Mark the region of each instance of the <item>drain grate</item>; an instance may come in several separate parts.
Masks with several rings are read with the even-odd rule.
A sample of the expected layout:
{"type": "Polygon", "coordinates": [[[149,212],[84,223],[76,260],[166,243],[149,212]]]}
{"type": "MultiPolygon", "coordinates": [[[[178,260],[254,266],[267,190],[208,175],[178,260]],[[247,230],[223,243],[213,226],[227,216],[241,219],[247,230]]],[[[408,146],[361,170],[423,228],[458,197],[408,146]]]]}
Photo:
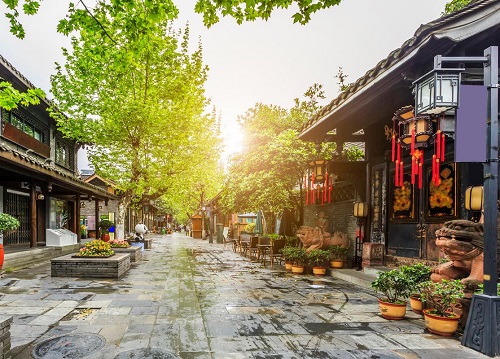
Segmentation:
{"type": "Polygon", "coordinates": [[[136,349],[120,353],[114,359],[138,359],[136,358],[145,359],[180,359],[180,357],[170,352],[155,348],[139,348],[141,349],[136,349]]]}
{"type": "Polygon", "coordinates": [[[102,348],[106,343],[105,338],[100,335],[91,333],[81,333],[77,334],[70,334],[49,339],[37,345],[31,353],[31,356],[36,359],[58,359],[62,358],[73,359],[82,358],[102,348]]]}

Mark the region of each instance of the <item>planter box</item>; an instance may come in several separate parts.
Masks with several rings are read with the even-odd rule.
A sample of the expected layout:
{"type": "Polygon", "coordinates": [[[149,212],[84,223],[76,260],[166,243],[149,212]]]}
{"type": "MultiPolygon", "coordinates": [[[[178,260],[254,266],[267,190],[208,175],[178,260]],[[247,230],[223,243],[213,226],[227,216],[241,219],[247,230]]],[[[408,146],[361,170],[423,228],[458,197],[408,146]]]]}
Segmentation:
{"type": "Polygon", "coordinates": [[[88,257],[72,258],[72,254],[67,255],[51,259],[51,277],[66,277],[89,278],[121,278],[127,273],[130,267],[130,254],[126,253],[118,253],[108,258],[96,258],[88,257]]]}
{"type": "Polygon", "coordinates": [[[141,247],[139,246],[133,246],[128,248],[112,247],[112,250],[116,253],[126,253],[130,254],[130,261],[133,262],[137,262],[142,260],[142,254],[141,247]]]}

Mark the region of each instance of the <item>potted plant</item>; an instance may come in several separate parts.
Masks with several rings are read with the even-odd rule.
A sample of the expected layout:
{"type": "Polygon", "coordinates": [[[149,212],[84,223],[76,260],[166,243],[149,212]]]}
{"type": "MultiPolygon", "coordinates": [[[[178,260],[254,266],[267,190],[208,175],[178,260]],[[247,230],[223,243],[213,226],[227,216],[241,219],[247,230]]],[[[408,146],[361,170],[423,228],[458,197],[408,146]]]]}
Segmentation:
{"type": "Polygon", "coordinates": [[[101,236],[101,240],[105,241],[105,242],[109,241],[110,237],[109,236],[109,230],[114,224],[113,222],[106,219],[102,219],[99,223],[98,226],[100,230],[101,236]]]}
{"type": "Polygon", "coordinates": [[[285,268],[287,271],[291,271],[292,270],[293,256],[294,251],[296,247],[289,246],[285,246],[282,250],[282,253],[284,257],[285,263],[285,268]]]}
{"type": "Polygon", "coordinates": [[[379,306],[382,317],[387,319],[398,320],[403,319],[406,313],[406,299],[410,296],[411,290],[411,283],[407,275],[399,269],[395,269],[380,273],[375,281],[370,284],[376,291],[384,294],[384,297],[379,299],[379,306]]]}
{"type": "Polygon", "coordinates": [[[330,256],[330,252],[326,250],[318,249],[313,249],[307,253],[307,258],[310,265],[313,266],[313,274],[322,276],[326,274],[326,270],[327,266],[330,256]]]}
{"type": "Polygon", "coordinates": [[[413,311],[418,314],[422,314],[423,304],[421,298],[421,293],[420,289],[419,284],[430,280],[431,271],[430,267],[422,263],[417,263],[410,266],[402,266],[400,269],[408,278],[411,283],[411,287],[415,290],[410,296],[410,305],[413,311]]]}
{"type": "Polygon", "coordinates": [[[460,316],[456,314],[452,311],[454,305],[458,303],[460,299],[464,297],[464,285],[460,283],[460,280],[443,280],[439,282],[427,281],[420,284],[421,296],[422,301],[428,304],[429,309],[423,309],[426,327],[429,331],[435,334],[446,336],[450,336],[454,334],[458,327],[460,316]]]}
{"type": "Polygon", "coordinates": [[[292,269],[292,273],[298,274],[302,274],[304,272],[305,264],[307,260],[307,254],[305,249],[303,248],[294,247],[292,253],[291,251],[292,269]]]}
{"type": "Polygon", "coordinates": [[[338,245],[332,245],[328,247],[328,251],[330,252],[330,266],[333,268],[342,268],[347,259],[347,255],[348,249],[349,248],[338,245]]]}
{"type": "Polygon", "coordinates": [[[17,219],[6,213],[0,213],[0,271],[3,266],[4,259],[3,236],[3,232],[6,231],[12,231],[17,229],[20,225],[19,221],[17,219]]]}

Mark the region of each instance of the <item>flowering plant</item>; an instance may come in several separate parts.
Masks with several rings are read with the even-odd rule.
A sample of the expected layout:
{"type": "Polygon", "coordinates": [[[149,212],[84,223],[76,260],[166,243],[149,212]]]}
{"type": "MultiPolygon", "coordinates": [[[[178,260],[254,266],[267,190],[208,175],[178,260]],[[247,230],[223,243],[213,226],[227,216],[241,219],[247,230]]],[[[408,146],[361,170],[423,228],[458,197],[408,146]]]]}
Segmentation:
{"type": "Polygon", "coordinates": [[[84,247],[81,248],[77,256],[82,257],[107,257],[113,255],[114,251],[111,249],[111,245],[108,243],[98,239],[99,240],[94,240],[86,243],[84,247]]]}
{"type": "Polygon", "coordinates": [[[109,243],[111,247],[126,248],[130,247],[130,245],[126,240],[122,240],[114,239],[106,243],[109,243]]]}

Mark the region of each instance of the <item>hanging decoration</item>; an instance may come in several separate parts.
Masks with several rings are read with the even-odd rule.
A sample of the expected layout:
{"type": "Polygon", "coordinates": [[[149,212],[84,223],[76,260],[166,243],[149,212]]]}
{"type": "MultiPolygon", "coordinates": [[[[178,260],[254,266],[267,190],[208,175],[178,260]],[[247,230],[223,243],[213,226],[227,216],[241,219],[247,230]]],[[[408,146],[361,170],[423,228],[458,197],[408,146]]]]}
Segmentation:
{"type": "Polygon", "coordinates": [[[307,170],[304,179],[304,189],[306,194],[305,205],[320,204],[331,203],[331,195],[333,183],[332,176],[327,173],[327,160],[315,160],[310,162],[311,169],[307,170]]]}
{"type": "Polygon", "coordinates": [[[440,178],[439,175],[440,165],[444,160],[445,134],[439,130],[439,120],[427,115],[414,116],[413,106],[406,106],[396,111],[393,120],[393,124],[391,144],[391,157],[392,161],[395,165],[395,174],[394,183],[396,187],[402,187],[405,185],[404,180],[404,169],[403,150],[407,149],[410,153],[411,167],[411,185],[417,184],[419,189],[422,189],[423,179],[424,150],[430,143],[434,142],[434,153],[432,159],[432,179],[436,185],[439,185],[440,178]],[[433,124],[435,123],[438,130],[434,134],[433,124]]]}

